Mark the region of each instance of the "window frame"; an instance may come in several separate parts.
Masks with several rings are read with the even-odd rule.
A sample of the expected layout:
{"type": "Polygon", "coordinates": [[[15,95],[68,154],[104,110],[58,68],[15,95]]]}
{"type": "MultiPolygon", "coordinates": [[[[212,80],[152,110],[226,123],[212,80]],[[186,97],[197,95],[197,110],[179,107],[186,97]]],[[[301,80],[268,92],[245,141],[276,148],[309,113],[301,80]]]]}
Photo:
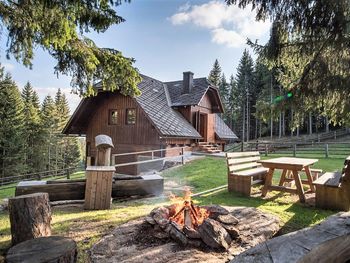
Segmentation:
{"type": "Polygon", "coordinates": [[[125,124],[128,125],[135,125],[137,121],[137,113],[136,108],[127,108],[125,112],[125,124]],[[133,123],[129,123],[128,120],[128,115],[129,111],[134,111],[135,113],[134,121],[133,123]]]}
{"type": "Polygon", "coordinates": [[[109,109],[108,114],[108,125],[114,126],[115,125],[120,125],[120,109],[109,109]],[[112,123],[112,112],[117,112],[117,119],[116,123],[112,123]]]}

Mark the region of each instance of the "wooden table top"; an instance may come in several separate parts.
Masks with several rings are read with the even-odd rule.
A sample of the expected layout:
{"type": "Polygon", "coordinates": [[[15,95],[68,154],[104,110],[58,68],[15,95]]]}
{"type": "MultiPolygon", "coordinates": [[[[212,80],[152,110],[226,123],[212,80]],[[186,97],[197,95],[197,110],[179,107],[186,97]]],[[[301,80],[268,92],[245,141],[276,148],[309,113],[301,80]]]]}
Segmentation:
{"type": "Polygon", "coordinates": [[[271,168],[278,168],[282,169],[286,168],[286,169],[290,168],[301,169],[307,166],[309,166],[317,162],[319,160],[317,159],[309,159],[290,157],[280,157],[278,158],[274,158],[266,160],[259,160],[258,162],[262,164],[264,167],[271,168]]]}

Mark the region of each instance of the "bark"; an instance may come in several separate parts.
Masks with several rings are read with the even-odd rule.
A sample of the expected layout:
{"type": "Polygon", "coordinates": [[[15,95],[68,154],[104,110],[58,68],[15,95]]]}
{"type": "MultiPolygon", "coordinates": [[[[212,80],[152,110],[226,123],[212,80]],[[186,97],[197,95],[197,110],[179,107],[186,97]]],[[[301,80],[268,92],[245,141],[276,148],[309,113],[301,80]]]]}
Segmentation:
{"type": "Polygon", "coordinates": [[[13,247],[9,250],[6,258],[6,262],[11,263],[27,262],[54,263],[73,263],[77,261],[77,246],[74,240],[63,237],[55,236],[49,237],[43,237],[26,241],[19,244],[13,247]]]}
{"type": "Polygon", "coordinates": [[[49,204],[49,197],[47,193],[37,193],[35,194],[23,195],[9,199],[9,211],[11,227],[12,245],[15,245],[21,242],[32,239],[45,236],[51,236],[51,208],[49,204]]]}
{"type": "Polygon", "coordinates": [[[212,219],[208,218],[209,219],[205,219],[203,223],[198,227],[198,231],[201,237],[205,244],[212,248],[223,248],[227,250],[231,244],[232,240],[228,232],[222,227],[220,223],[212,219]]]}

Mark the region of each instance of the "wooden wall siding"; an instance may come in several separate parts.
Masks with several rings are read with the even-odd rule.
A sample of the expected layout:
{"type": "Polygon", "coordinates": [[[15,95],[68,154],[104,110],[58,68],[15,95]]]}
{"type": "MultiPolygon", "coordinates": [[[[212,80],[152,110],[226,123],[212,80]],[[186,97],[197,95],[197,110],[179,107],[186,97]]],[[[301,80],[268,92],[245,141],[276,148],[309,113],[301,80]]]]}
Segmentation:
{"type": "Polygon", "coordinates": [[[186,120],[192,124],[192,111],[191,106],[184,106],[186,107],[182,107],[178,108],[178,111],[183,115],[186,120]]]}
{"type": "Polygon", "coordinates": [[[199,107],[205,108],[211,111],[212,107],[212,104],[209,97],[208,93],[206,93],[205,96],[204,96],[199,104],[199,107]]]}
{"type": "Polygon", "coordinates": [[[207,117],[207,141],[210,142],[214,143],[216,142],[215,137],[215,119],[214,114],[208,114],[207,117]]]}
{"type": "Polygon", "coordinates": [[[165,139],[165,144],[168,145],[177,145],[179,146],[192,144],[194,141],[195,140],[188,139],[184,139],[168,138],[170,139],[165,139]]]}
{"type": "Polygon", "coordinates": [[[87,142],[91,142],[91,149],[95,147],[94,137],[99,134],[105,134],[111,137],[114,145],[121,144],[144,145],[160,145],[160,141],[158,133],[151,123],[133,98],[117,94],[109,94],[108,98],[102,106],[98,108],[90,120],[87,131],[87,142]],[[126,125],[126,108],[136,108],[136,124],[132,125],[126,125]],[[119,120],[119,125],[109,125],[108,122],[109,110],[113,109],[119,110],[118,114],[119,120]]]}

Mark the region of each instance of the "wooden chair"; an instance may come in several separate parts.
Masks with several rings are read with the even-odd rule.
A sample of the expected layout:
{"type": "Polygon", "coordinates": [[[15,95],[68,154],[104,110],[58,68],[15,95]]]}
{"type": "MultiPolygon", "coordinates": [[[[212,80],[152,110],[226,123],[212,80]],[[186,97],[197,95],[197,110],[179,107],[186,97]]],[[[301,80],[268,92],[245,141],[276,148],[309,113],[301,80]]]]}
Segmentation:
{"type": "Polygon", "coordinates": [[[327,209],[337,210],[348,211],[350,210],[350,156],[345,160],[344,167],[342,172],[329,172],[324,174],[317,180],[313,183],[316,187],[316,207],[327,209]]]}
{"type": "Polygon", "coordinates": [[[252,185],[259,184],[263,184],[265,179],[268,169],[263,167],[260,163],[256,163],[260,158],[259,152],[238,152],[234,153],[226,153],[226,157],[228,170],[228,192],[234,191],[235,192],[241,193],[246,196],[251,196],[251,189],[252,185]]]}

